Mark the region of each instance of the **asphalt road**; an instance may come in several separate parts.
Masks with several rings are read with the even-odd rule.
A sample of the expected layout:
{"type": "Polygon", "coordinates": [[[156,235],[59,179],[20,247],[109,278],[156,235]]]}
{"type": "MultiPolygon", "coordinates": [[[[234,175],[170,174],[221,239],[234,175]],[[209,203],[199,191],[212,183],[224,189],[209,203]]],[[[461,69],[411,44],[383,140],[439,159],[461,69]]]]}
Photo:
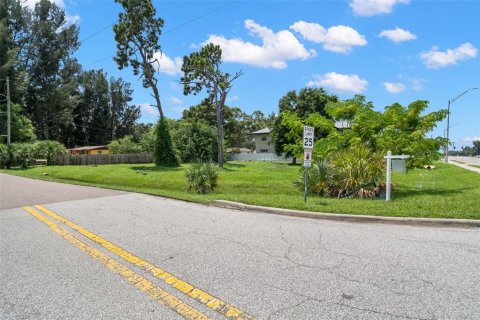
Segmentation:
{"type": "MultiPolygon", "coordinates": [[[[12,187],[4,188],[5,176],[1,175],[2,201],[10,195],[10,190],[21,190],[22,206],[43,203],[43,207],[5,209],[0,211],[0,319],[179,319],[186,317],[226,319],[225,315],[239,314],[264,319],[480,319],[480,229],[418,227],[334,222],[245,212],[206,206],[133,193],[105,195],[100,188],[86,200],[81,191],[72,191],[67,201],[55,202],[57,198],[29,198],[28,191],[12,187]]],[[[60,184],[38,182],[38,188],[55,195],[68,187],[60,184]]],[[[9,178],[9,185],[26,183],[23,178],[9,178]]]]}

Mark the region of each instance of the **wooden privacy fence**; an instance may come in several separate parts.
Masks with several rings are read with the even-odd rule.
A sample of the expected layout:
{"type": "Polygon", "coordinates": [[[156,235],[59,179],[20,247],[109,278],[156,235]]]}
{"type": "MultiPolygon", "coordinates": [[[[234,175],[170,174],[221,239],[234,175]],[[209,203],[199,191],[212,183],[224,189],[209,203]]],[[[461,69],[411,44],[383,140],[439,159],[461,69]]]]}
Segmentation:
{"type": "Polygon", "coordinates": [[[146,163],[153,163],[153,156],[150,154],[99,154],[97,155],[62,155],[54,157],[54,165],[90,165],[113,164],[118,164],[127,163],[131,164],[146,163]]]}

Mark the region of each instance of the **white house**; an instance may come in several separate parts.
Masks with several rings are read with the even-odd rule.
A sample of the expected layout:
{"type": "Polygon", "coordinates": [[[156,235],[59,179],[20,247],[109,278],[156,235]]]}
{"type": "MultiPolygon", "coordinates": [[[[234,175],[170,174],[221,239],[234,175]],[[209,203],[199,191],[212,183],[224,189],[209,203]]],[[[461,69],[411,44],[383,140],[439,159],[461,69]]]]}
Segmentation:
{"type": "Polygon", "coordinates": [[[272,143],[270,136],[270,130],[269,128],[266,128],[259,130],[252,133],[253,136],[255,141],[255,151],[257,154],[260,153],[269,153],[274,154],[275,152],[274,146],[272,143]]]}

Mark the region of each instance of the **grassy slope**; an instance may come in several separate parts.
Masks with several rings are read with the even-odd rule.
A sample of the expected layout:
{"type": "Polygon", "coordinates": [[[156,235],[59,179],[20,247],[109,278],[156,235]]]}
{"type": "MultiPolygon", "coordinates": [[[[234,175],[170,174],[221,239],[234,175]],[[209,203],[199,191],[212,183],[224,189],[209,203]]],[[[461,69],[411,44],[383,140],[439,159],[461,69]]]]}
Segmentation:
{"type": "Polygon", "coordinates": [[[118,165],[38,167],[25,170],[0,170],[0,172],[47,180],[125,190],[164,196],[191,201],[206,203],[215,199],[232,200],[252,204],[313,211],[343,213],[397,216],[464,218],[480,219],[480,180],[478,174],[455,166],[438,163],[436,170],[414,170],[406,175],[394,174],[393,181],[396,185],[390,203],[381,200],[333,199],[310,197],[305,205],[301,192],[294,188],[292,182],[296,178],[299,167],[281,164],[259,162],[241,163],[228,163],[220,176],[218,190],[211,194],[203,195],[187,193],[184,175],[185,165],[179,168],[158,168],[151,165],[132,165],[128,164],[118,165]],[[47,177],[42,173],[48,173],[47,177]]]}

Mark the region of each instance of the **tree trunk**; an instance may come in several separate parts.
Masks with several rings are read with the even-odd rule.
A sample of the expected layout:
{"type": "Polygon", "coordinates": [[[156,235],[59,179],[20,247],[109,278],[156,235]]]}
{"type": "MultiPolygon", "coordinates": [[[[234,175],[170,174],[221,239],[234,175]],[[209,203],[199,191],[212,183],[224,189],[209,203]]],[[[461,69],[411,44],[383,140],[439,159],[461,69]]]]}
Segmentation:
{"type": "Polygon", "coordinates": [[[217,135],[218,155],[218,166],[222,169],[224,164],[223,143],[223,111],[227,93],[223,92],[221,96],[221,100],[217,103],[216,108],[217,131],[217,135]]]}
{"type": "Polygon", "coordinates": [[[152,89],[154,93],[154,96],[157,104],[158,112],[159,110],[160,119],[161,121],[164,117],[164,115],[163,110],[161,104],[159,92],[157,87],[153,82],[153,80],[150,81],[152,89]]]}
{"type": "Polygon", "coordinates": [[[295,165],[296,165],[296,157],[293,157],[292,160],[292,164],[295,165]]]}

